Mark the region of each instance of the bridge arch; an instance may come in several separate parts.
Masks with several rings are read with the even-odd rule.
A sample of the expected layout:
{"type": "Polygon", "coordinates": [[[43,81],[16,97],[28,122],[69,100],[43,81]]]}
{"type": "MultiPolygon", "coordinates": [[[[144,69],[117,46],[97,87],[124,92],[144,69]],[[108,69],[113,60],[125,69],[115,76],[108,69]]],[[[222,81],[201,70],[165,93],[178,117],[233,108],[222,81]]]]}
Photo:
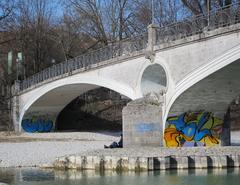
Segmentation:
{"type": "Polygon", "coordinates": [[[214,60],[208,64],[203,66],[185,77],[182,81],[178,83],[175,89],[175,93],[172,98],[167,107],[167,111],[165,114],[164,119],[165,141],[169,147],[173,140],[169,138],[169,133],[175,132],[175,126],[177,131],[183,134],[184,139],[180,144],[175,141],[174,145],[183,146],[189,146],[197,143],[198,146],[203,144],[205,146],[216,144],[229,145],[230,143],[230,119],[229,106],[240,93],[240,82],[239,80],[240,76],[239,72],[240,68],[240,57],[239,52],[240,46],[237,46],[214,60]],[[203,138],[197,138],[198,134],[199,133],[204,130],[207,134],[207,130],[202,128],[207,128],[210,134],[208,138],[206,134],[203,138]],[[179,116],[170,119],[168,122],[169,126],[166,128],[166,121],[169,116],[179,116]],[[198,117],[205,115],[207,120],[206,122],[200,123],[203,117],[198,117]],[[194,136],[195,141],[186,137],[189,135],[194,136]],[[210,115],[202,114],[203,110],[211,113],[210,115]],[[184,115],[183,120],[181,123],[182,118],[180,115],[184,115]],[[214,118],[220,118],[218,121],[214,118]],[[215,137],[215,141],[211,139],[215,137]],[[222,129],[222,132],[219,130],[222,129]]]}
{"type": "MultiPolygon", "coordinates": [[[[24,117],[24,116],[34,104],[35,103],[45,95],[50,92],[60,88],[65,89],[67,89],[74,86],[78,88],[75,89],[80,89],[82,85],[83,86],[87,87],[87,89],[93,89],[99,87],[104,87],[110,89],[123,95],[127,97],[132,100],[137,98],[134,91],[131,87],[127,85],[112,79],[108,79],[101,77],[97,75],[89,75],[86,77],[82,75],[74,75],[67,78],[62,79],[51,82],[47,84],[45,84],[31,91],[24,93],[24,102],[21,103],[25,106],[23,106],[20,111],[20,117],[19,121],[20,125],[22,121],[24,117]]],[[[79,92],[74,92],[69,99],[68,103],[75,98],[80,95],[79,92]]],[[[61,109],[65,107],[63,105],[63,107],[61,109]]],[[[58,113],[61,111],[60,109],[58,113]]]]}
{"type": "Polygon", "coordinates": [[[172,106],[179,96],[184,93],[184,92],[195,84],[212,74],[234,62],[239,62],[240,56],[239,49],[240,51],[240,45],[238,45],[227,52],[216,58],[210,62],[200,67],[191,73],[190,73],[176,85],[174,93],[171,97],[169,101],[168,103],[167,101],[166,109],[163,120],[164,120],[164,128],[169,113],[172,106]]]}

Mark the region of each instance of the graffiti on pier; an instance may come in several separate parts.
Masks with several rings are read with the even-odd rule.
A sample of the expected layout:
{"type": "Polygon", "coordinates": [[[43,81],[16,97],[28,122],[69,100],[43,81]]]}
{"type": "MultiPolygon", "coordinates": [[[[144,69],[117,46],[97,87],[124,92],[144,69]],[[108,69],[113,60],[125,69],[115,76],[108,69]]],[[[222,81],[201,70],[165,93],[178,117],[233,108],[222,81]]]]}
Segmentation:
{"type": "Polygon", "coordinates": [[[213,116],[213,114],[208,112],[201,112],[199,113],[186,113],[182,114],[179,116],[169,117],[167,120],[168,125],[165,130],[164,132],[164,136],[165,144],[167,147],[183,147],[206,146],[211,146],[219,144],[220,140],[220,134],[222,130],[223,121],[213,116]]]}
{"type": "Polygon", "coordinates": [[[53,126],[53,121],[51,119],[43,117],[34,117],[31,119],[24,119],[22,122],[22,127],[24,130],[24,131],[32,133],[37,132],[50,132],[52,130],[53,126]]]}

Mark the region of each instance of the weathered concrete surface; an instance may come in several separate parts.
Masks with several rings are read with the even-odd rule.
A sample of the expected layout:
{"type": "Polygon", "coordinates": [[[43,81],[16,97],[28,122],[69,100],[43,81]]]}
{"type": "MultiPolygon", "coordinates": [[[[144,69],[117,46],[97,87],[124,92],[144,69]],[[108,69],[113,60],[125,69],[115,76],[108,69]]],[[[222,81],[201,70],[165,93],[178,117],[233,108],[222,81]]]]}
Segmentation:
{"type": "Polygon", "coordinates": [[[162,132],[163,134],[162,113],[162,103],[155,100],[150,97],[146,97],[141,99],[133,101],[127,104],[127,105],[123,110],[123,147],[142,146],[157,146],[155,147],[163,146],[163,137],[162,132]]]}
{"type": "Polygon", "coordinates": [[[88,169],[95,170],[117,170],[124,171],[128,170],[133,171],[164,170],[171,169],[205,168],[213,168],[240,167],[240,147],[222,147],[202,148],[198,147],[192,148],[163,148],[143,147],[141,148],[111,149],[99,150],[91,152],[67,156],[57,158],[51,167],[63,169],[75,169],[84,170],[88,169]]]}

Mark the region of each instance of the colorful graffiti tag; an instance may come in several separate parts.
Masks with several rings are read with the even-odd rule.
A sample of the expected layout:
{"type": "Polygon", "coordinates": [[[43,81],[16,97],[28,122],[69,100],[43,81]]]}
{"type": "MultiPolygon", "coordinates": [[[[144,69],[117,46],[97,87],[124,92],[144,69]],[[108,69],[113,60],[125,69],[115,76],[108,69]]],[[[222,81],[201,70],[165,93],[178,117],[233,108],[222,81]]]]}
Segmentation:
{"type": "Polygon", "coordinates": [[[167,119],[168,125],[169,126],[165,128],[164,135],[165,145],[168,147],[183,147],[206,146],[211,146],[216,145],[220,143],[220,134],[222,130],[223,121],[213,116],[213,114],[208,112],[202,112],[200,113],[186,113],[182,114],[179,116],[170,117],[167,119]]]}
{"type": "Polygon", "coordinates": [[[52,130],[53,126],[53,121],[49,120],[51,119],[35,118],[31,118],[33,119],[24,119],[22,122],[22,127],[24,130],[25,131],[30,133],[39,132],[50,132],[52,130]]]}

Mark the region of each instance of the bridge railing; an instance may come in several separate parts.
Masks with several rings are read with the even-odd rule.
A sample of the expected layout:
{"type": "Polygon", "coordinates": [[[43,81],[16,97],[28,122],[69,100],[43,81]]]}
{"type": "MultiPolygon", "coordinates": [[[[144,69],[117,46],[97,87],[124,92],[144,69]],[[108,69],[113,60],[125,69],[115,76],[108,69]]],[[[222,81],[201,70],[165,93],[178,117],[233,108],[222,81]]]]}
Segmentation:
{"type": "MultiPolygon", "coordinates": [[[[105,61],[122,56],[127,56],[136,51],[143,50],[147,48],[147,43],[148,37],[145,33],[144,35],[131,38],[118,42],[110,44],[102,48],[86,53],[69,60],[52,66],[24,80],[20,84],[20,92],[42,82],[49,79],[54,79],[65,74],[71,74],[73,71],[81,69],[84,70],[90,69],[105,64],[105,61]]],[[[223,7],[219,9],[213,9],[209,14],[205,15],[201,15],[190,18],[183,21],[171,24],[157,29],[157,33],[156,45],[165,43],[184,38],[195,35],[221,27],[229,26],[235,24],[240,23],[240,4],[232,4],[232,5],[223,7]]]]}
{"type": "Polygon", "coordinates": [[[181,39],[202,33],[205,31],[209,31],[222,27],[229,26],[235,24],[240,23],[240,4],[236,3],[231,5],[212,10],[208,13],[205,15],[203,14],[186,19],[184,21],[178,22],[168,25],[164,27],[160,27],[157,31],[157,43],[155,44],[160,44],[181,39]]]}
{"type": "Polygon", "coordinates": [[[137,51],[141,51],[147,47],[147,34],[135,37],[123,40],[118,42],[112,43],[104,47],[97,50],[91,51],[87,53],[78,56],[74,58],[52,66],[47,68],[40,72],[31,76],[24,80],[20,83],[20,91],[22,91],[42,82],[49,79],[53,79],[54,77],[58,77],[65,74],[70,74],[74,71],[80,69],[85,70],[100,66],[101,64],[105,63],[105,61],[115,58],[123,56],[127,56],[137,51]]]}

